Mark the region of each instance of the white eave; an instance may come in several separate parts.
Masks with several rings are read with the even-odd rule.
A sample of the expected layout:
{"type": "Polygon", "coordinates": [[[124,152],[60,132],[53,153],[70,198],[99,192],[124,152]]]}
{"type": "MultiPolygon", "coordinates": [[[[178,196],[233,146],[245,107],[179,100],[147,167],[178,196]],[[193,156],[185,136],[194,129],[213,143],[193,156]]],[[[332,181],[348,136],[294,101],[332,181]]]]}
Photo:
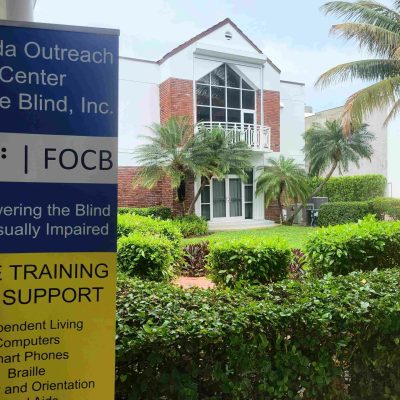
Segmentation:
{"type": "Polygon", "coordinates": [[[195,48],[194,54],[200,56],[216,58],[220,59],[236,61],[261,65],[265,64],[268,60],[267,56],[263,54],[250,52],[234,49],[229,49],[225,47],[214,46],[202,43],[198,43],[195,48]]]}

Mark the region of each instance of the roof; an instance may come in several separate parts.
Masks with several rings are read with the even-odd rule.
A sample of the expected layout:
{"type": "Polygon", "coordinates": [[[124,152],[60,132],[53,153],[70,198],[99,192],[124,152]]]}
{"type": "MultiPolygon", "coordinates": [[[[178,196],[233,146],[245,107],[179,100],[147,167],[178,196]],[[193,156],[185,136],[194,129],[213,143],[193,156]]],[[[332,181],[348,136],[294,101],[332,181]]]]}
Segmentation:
{"type": "MultiPolygon", "coordinates": [[[[157,61],[158,64],[162,64],[168,59],[194,43],[199,40],[218,29],[227,24],[231,24],[238,33],[255,49],[258,53],[263,54],[262,50],[256,46],[256,45],[236,24],[229,18],[225,18],[225,19],[197,35],[173,49],[169,52],[165,54],[162,58],[157,61]]],[[[266,59],[268,63],[279,72],[281,72],[279,68],[269,59],[266,59]]]]}

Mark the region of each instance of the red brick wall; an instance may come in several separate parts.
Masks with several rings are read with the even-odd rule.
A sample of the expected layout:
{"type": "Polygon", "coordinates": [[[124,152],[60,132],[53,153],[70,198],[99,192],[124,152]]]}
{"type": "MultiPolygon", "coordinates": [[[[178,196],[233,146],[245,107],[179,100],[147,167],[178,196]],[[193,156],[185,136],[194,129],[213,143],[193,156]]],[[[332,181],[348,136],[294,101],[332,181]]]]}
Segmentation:
{"type": "Polygon", "coordinates": [[[265,208],[265,219],[275,221],[273,222],[280,223],[280,210],[278,205],[276,201],[274,201],[269,204],[268,208],[265,208]]]}
{"type": "Polygon", "coordinates": [[[194,120],[193,115],[193,82],[190,80],[185,80],[174,78],[169,78],[160,85],[160,120],[161,124],[166,122],[171,116],[188,116],[192,124],[194,120]]]}
{"type": "MultiPolygon", "coordinates": [[[[271,127],[271,149],[275,152],[280,152],[280,92],[275,91],[271,91],[265,90],[263,94],[264,125],[271,127]]],[[[261,124],[260,100],[260,90],[257,93],[257,124],[261,124]]]]}

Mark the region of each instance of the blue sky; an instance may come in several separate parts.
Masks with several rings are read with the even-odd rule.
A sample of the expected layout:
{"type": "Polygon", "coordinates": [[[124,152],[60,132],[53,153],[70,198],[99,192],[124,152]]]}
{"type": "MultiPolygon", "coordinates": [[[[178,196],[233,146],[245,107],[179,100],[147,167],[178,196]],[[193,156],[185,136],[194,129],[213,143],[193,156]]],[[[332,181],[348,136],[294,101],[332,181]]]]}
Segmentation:
{"type": "MultiPolygon", "coordinates": [[[[306,83],[306,103],[317,111],[341,105],[349,95],[362,86],[359,82],[352,84],[345,84],[322,91],[313,87],[318,75],[331,67],[340,63],[363,57],[356,45],[346,43],[342,40],[329,35],[330,26],[339,20],[331,16],[327,17],[319,9],[324,2],[320,0],[223,0],[219,1],[211,0],[194,1],[180,0],[149,0],[145,1],[131,0],[72,0],[66,1],[38,0],[35,15],[36,21],[79,25],[113,27],[121,29],[121,54],[156,60],[174,47],[229,16],[281,69],[283,79],[299,81],[306,83]]],[[[389,0],[383,2],[390,5],[389,0]]]]}

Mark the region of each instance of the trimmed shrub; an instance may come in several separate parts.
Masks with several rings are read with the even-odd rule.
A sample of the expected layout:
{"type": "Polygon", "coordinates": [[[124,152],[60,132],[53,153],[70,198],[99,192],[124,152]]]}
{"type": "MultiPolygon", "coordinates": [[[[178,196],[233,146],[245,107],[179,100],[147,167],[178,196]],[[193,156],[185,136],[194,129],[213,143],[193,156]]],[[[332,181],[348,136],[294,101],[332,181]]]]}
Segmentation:
{"type": "Polygon", "coordinates": [[[264,284],[277,281],[285,278],[288,274],[289,268],[292,258],[291,250],[286,242],[279,238],[275,239],[249,239],[217,242],[210,245],[210,253],[208,257],[208,268],[211,272],[213,281],[218,284],[233,287],[238,283],[264,284]]]}
{"type": "Polygon", "coordinates": [[[399,294],[400,270],[387,270],[367,273],[356,273],[343,277],[326,277],[321,280],[312,280],[304,282],[284,281],[266,287],[260,286],[238,290],[184,290],[170,285],[132,280],[119,281],[117,298],[116,397],[120,400],[134,399],[147,400],[159,399],[192,400],[258,400],[265,399],[284,400],[313,399],[358,400],[397,399],[400,392],[400,360],[399,341],[400,323],[399,294]]]}
{"type": "Polygon", "coordinates": [[[199,236],[208,234],[208,228],[207,221],[203,218],[201,218],[195,215],[187,215],[189,216],[179,217],[174,219],[174,223],[180,228],[183,237],[199,236]]]}
{"type": "MultiPolygon", "coordinates": [[[[348,176],[342,177],[334,177],[329,179],[326,185],[318,196],[327,196],[331,202],[350,201],[367,201],[374,198],[384,196],[387,183],[386,179],[383,175],[371,174],[369,175],[348,176]]],[[[312,178],[312,186],[316,188],[321,182],[323,178],[312,178]]]]}
{"type": "Polygon", "coordinates": [[[154,218],[158,218],[163,220],[172,219],[172,212],[170,208],[161,206],[155,206],[157,207],[139,208],[122,207],[118,208],[118,213],[121,214],[131,214],[150,217],[154,218]]]}
{"type": "Polygon", "coordinates": [[[172,253],[176,266],[180,265],[182,260],[182,235],[178,227],[171,221],[167,221],[157,220],[150,217],[144,217],[136,215],[126,214],[118,215],[117,232],[117,237],[119,238],[130,235],[132,233],[151,234],[149,235],[161,236],[165,237],[171,241],[172,247],[172,253]]]}
{"type": "Polygon", "coordinates": [[[118,240],[117,255],[118,267],[120,271],[127,273],[128,276],[157,281],[162,281],[169,280],[173,274],[173,248],[171,242],[165,237],[139,233],[133,233],[128,236],[123,237],[118,240]]]}
{"type": "Polygon", "coordinates": [[[322,226],[337,225],[355,222],[357,222],[372,212],[372,208],[368,202],[363,202],[332,202],[326,203],[322,205],[319,211],[318,220],[318,226],[322,226]]]}
{"type": "Polygon", "coordinates": [[[328,273],[335,275],[343,275],[356,270],[361,270],[365,271],[377,269],[396,267],[400,267],[400,222],[379,222],[366,220],[356,224],[351,224],[318,229],[317,231],[310,235],[305,245],[308,264],[311,268],[312,273],[318,276],[328,273]]]}
{"type": "Polygon", "coordinates": [[[205,241],[205,242],[196,243],[188,244],[184,247],[183,253],[182,275],[187,276],[193,277],[206,276],[206,263],[207,257],[209,253],[209,243],[205,241]]]}
{"type": "Polygon", "coordinates": [[[396,198],[377,198],[372,200],[371,200],[370,204],[374,214],[376,215],[378,219],[384,220],[385,218],[389,218],[395,220],[400,220],[400,199],[396,198]]]}

